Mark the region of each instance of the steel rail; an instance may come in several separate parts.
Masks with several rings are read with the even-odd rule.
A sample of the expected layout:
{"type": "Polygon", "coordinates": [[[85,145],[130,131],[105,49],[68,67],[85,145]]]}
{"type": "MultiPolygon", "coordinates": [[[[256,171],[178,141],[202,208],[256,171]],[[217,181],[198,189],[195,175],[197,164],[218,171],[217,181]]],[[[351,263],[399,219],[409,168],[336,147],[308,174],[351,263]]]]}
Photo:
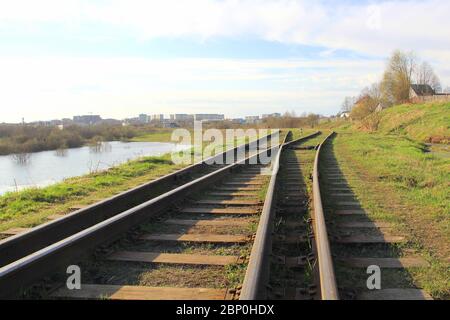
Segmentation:
{"type": "Polygon", "coordinates": [[[276,195],[275,191],[280,165],[280,159],[283,149],[291,145],[314,137],[320,134],[320,132],[316,132],[312,134],[289,142],[287,142],[287,137],[278,151],[275,161],[272,166],[272,176],[270,180],[257,230],[256,236],[252,248],[249,261],[240,295],[240,300],[256,300],[267,299],[266,287],[269,279],[270,257],[272,249],[272,243],[273,221],[275,216],[275,212],[274,208],[276,195]]]}
{"type": "Polygon", "coordinates": [[[66,267],[77,263],[81,257],[97,246],[116,239],[133,227],[155,216],[176,203],[183,200],[187,195],[200,190],[224,178],[230,173],[240,169],[247,163],[259,163],[261,157],[268,155],[272,157],[274,151],[278,149],[280,145],[277,145],[206,175],[145,202],[76,233],[0,268],[0,298],[8,298],[15,297],[23,289],[44,276],[53,272],[59,272],[64,273],[66,267]]]}
{"type": "Polygon", "coordinates": [[[224,152],[152,181],[128,190],[106,199],[70,213],[58,219],[37,226],[26,232],[5,239],[0,241],[0,267],[8,264],[60,240],[68,237],[76,233],[133,207],[167,191],[173,183],[177,182],[182,176],[194,173],[200,170],[217,159],[224,159],[230,156],[237,160],[238,153],[245,147],[244,152],[255,147],[258,148],[260,144],[273,138],[280,134],[280,130],[268,135],[234,148],[229,149],[224,152]]]}
{"type": "Polygon", "coordinates": [[[322,147],[335,133],[333,132],[327,136],[319,146],[317,150],[314,162],[313,179],[313,199],[314,203],[313,220],[314,235],[317,254],[318,266],[320,285],[320,294],[322,300],[338,300],[339,298],[338,290],[336,281],[328,236],[325,219],[322,202],[319,179],[319,168],[320,154],[322,147]]]}

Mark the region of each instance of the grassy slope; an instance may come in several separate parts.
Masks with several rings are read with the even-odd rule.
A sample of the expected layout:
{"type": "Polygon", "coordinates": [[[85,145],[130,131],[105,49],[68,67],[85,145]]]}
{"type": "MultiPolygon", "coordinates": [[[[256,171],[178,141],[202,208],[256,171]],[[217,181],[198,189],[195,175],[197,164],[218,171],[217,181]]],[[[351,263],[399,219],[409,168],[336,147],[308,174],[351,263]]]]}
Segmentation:
{"type": "Polygon", "coordinates": [[[405,234],[409,241],[409,245],[403,249],[412,249],[428,260],[431,268],[422,268],[410,270],[413,282],[417,285],[424,288],[436,298],[449,298],[450,286],[450,271],[445,261],[450,255],[450,203],[448,195],[450,194],[450,170],[450,160],[433,156],[423,152],[422,145],[406,138],[360,133],[338,135],[335,141],[336,156],[345,174],[349,177],[352,173],[356,173],[362,178],[349,181],[355,193],[370,217],[376,220],[389,221],[394,227],[394,233],[405,234]]]}
{"type": "Polygon", "coordinates": [[[436,298],[449,298],[450,286],[450,271],[445,261],[450,257],[450,162],[449,153],[438,154],[428,152],[423,142],[434,136],[450,136],[450,104],[406,105],[394,107],[382,112],[378,131],[369,134],[358,129],[358,123],[344,122],[326,125],[326,127],[333,127],[339,134],[334,142],[337,158],[346,175],[356,172],[362,179],[350,180],[350,184],[364,207],[372,218],[391,222],[397,231],[408,236],[412,248],[417,251],[430,262],[430,268],[421,268],[410,272],[415,283],[424,288],[436,298]]]}
{"type": "MultiPolygon", "coordinates": [[[[386,109],[379,113],[372,115],[372,117],[379,117],[380,121],[378,127],[375,133],[405,136],[413,140],[421,142],[429,142],[431,138],[436,137],[441,138],[441,142],[450,143],[450,103],[408,104],[396,106],[386,109]]],[[[339,130],[355,130],[364,131],[360,123],[342,120],[335,122],[325,123],[321,127],[339,130]]]]}
{"type": "Polygon", "coordinates": [[[381,119],[379,127],[377,131],[381,133],[392,134],[398,134],[405,135],[414,140],[428,142],[431,138],[435,137],[450,141],[450,103],[432,103],[428,104],[402,105],[387,109],[380,113],[381,119]]]}
{"type": "Polygon", "coordinates": [[[378,183],[395,190],[403,196],[403,200],[421,209],[421,217],[439,225],[439,229],[450,242],[450,203],[449,199],[450,189],[450,160],[442,157],[438,157],[423,151],[422,145],[404,138],[398,138],[390,136],[373,135],[362,133],[344,136],[336,141],[337,147],[343,150],[341,154],[349,161],[359,165],[364,168],[365,172],[376,178],[378,183]]]}

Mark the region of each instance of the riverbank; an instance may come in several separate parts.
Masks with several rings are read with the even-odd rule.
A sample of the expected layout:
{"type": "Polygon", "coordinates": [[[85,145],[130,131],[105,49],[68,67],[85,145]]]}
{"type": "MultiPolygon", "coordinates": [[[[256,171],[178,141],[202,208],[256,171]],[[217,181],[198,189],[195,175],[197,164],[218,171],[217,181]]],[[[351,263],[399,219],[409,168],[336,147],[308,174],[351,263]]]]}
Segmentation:
{"type": "MultiPolygon", "coordinates": [[[[72,208],[92,204],[134,187],[158,178],[180,169],[186,165],[176,165],[171,162],[171,153],[156,157],[145,157],[116,166],[107,170],[78,177],[70,178],[62,182],[47,187],[30,189],[9,193],[0,197],[0,232],[13,228],[27,228],[36,226],[47,221],[49,216],[70,212],[72,208]]],[[[246,139],[238,138],[236,144],[243,144],[246,139]]]]}
{"type": "Polygon", "coordinates": [[[98,148],[84,147],[67,150],[63,155],[53,151],[43,151],[29,154],[28,162],[22,163],[18,163],[9,156],[0,156],[0,195],[10,191],[16,191],[31,187],[43,187],[63,181],[65,179],[105,170],[131,160],[137,159],[144,156],[159,156],[167,153],[185,148],[190,148],[190,146],[182,146],[171,143],[149,142],[126,142],[112,141],[114,142],[102,143],[98,148]]]}
{"type": "Polygon", "coordinates": [[[33,188],[6,194],[0,197],[0,231],[18,227],[32,227],[44,223],[49,216],[69,212],[71,207],[83,206],[91,204],[147,182],[180,169],[183,165],[176,165],[172,163],[170,154],[154,157],[145,157],[119,165],[104,171],[67,179],[63,182],[42,188],[33,188]]]}
{"type": "Polygon", "coordinates": [[[138,135],[136,128],[128,126],[99,124],[94,126],[88,126],[70,125],[62,127],[54,126],[37,126],[26,124],[0,124],[0,155],[21,154],[44,151],[63,150],[89,145],[96,145],[103,141],[126,141],[138,135]]]}

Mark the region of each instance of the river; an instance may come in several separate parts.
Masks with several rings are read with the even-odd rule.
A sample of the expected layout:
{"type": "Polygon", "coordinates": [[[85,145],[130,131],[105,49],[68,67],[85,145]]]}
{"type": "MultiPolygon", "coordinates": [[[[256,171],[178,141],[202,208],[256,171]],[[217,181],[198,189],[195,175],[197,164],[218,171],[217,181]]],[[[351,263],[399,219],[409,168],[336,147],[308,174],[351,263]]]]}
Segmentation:
{"type": "Polygon", "coordinates": [[[54,151],[47,151],[31,153],[28,160],[25,164],[21,164],[10,156],[0,156],[0,194],[10,191],[14,191],[32,187],[41,187],[50,185],[61,181],[67,178],[87,174],[93,171],[104,170],[122,163],[144,156],[158,156],[171,152],[190,148],[190,146],[156,142],[124,142],[115,141],[104,143],[99,148],[85,147],[68,149],[61,153],[54,151]]]}

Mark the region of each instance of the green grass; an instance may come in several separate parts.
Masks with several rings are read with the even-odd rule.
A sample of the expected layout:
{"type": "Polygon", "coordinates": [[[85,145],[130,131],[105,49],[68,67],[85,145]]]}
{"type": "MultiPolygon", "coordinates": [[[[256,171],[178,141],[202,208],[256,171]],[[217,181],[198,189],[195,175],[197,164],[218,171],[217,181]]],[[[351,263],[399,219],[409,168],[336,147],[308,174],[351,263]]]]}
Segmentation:
{"type": "Polygon", "coordinates": [[[427,104],[409,104],[392,107],[370,116],[361,122],[340,120],[323,124],[321,128],[332,129],[340,133],[333,143],[338,162],[346,176],[356,173],[360,178],[348,181],[362,206],[372,219],[390,222],[394,227],[393,231],[407,236],[409,243],[399,248],[401,251],[412,250],[427,260],[431,266],[427,268],[413,268],[408,271],[413,283],[423,288],[435,298],[442,299],[450,299],[450,269],[446,261],[450,256],[450,155],[448,147],[450,136],[450,103],[429,103],[427,104]],[[428,148],[424,142],[441,143],[440,147],[434,146],[428,148]],[[376,125],[371,127],[367,123],[376,125]]]}
{"type": "MultiPolygon", "coordinates": [[[[131,141],[136,142],[179,142],[172,140],[172,134],[175,129],[164,129],[155,129],[151,132],[146,132],[139,135],[131,139],[131,141]]],[[[191,129],[186,129],[190,132],[191,138],[191,144],[193,144],[194,135],[194,131],[191,129]]],[[[245,140],[239,137],[235,142],[241,143],[245,140]]],[[[221,130],[223,134],[224,141],[226,137],[225,130],[221,130]]],[[[229,145],[233,144],[230,141],[229,145]]],[[[248,136],[247,139],[248,141],[248,136]]]]}
{"type": "Polygon", "coordinates": [[[449,142],[450,140],[450,103],[433,103],[429,104],[418,104],[412,105],[408,104],[389,108],[380,113],[380,123],[377,131],[380,133],[391,134],[404,135],[416,141],[429,141],[434,137],[439,137],[449,142]]]}
{"type": "MultiPolygon", "coordinates": [[[[171,136],[174,129],[155,129],[151,132],[146,132],[139,135],[131,139],[130,141],[137,142],[174,142],[171,140],[171,136]]],[[[293,138],[296,139],[314,132],[318,130],[312,129],[305,129],[301,130],[297,128],[293,128],[289,129],[281,129],[280,141],[283,137],[290,129],[293,133],[293,138]]],[[[239,138],[235,140],[238,143],[248,142],[248,137],[244,138],[239,138]]],[[[193,139],[193,131],[189,130],[191,134],[191,138],[193,139]]],[[[223,133],[225,139],[225,130],[221,130],[223,133]]],[[[232,145],[229,142],[228,145],[232,145]]]]}
{"type": "Polygon", "coordinates": [[[156,129],[151,132],[149,132],[143,133],[131,139],[132,142],[174,142],[171,140],[171,136],[174,129],[156,129]]]}
{"type": "Polygon", "coordinates": [[[319,130],[320,129],[306,129],[293,128],[289,129],[284,129],[287,131],[291,130],[293,135],[292,136],[292,140],[295,140],[313,133],[319,130]]]}
{"type": "Polygon", "coordinates": [[[415,141],[424,142],[434,142],[448,144],[450,141],[450,102],[444,103],[409,104],[394,106],[386,109],[381,112],[373,114],[362,121],[338,120],[321,124],[320,128],[332,129],[343,132],[356,130],[361,132],[368,131],[363,124],[369,122],[378,124],[373,128],[372,133],[400,136],[403,136],[415,141]]]}
{"type": "Polygon", "coordinates": [[[407,235],[409,243],[400,249],[411,249],[417,252],[429,262],[431,266],[427,268],[412,269],[408,271],[414,283],[422,287],[436,298],[448,298],[450,290],[450,271],[444,260],[450,256],[450,183],[450,159],[429,153],[422,143],[416,142],[401,134],[397,135],[370,134],[352,130],[351,134],[339,134],[333,143],[336,156],[340,166],[346,175],[354,173],[363,178],[349,181],[362,206],[366,209],[370,217],[376,220],[387,221],[392,224],[396,232],[407,235]]]}
{"type": "Polygon", "coordinates": [[[450,193],[450,187],[448,183],[450,179],[450,160],[427,152],[423,144],[412,141],[404,137],[379,135],[360,133],[354,133],[341,139],[337,139],[336,146],[352,156],[353,161],[363,164],[366,171],[370,174],[376,176],[379,182],[393,188],[404,195],[406,199],[423,206],[430,207],[430,212],[426,214],[431,216],[438,221],[444,222],[447,233],[449,220],[450,202],[448,197],[450,193]]]}
{"type": "Polygon", "coordinates": [[[8,193],[0,197],[0,231],[15,227],[31,227],[44,222],[47,216],[54,214],[67,212],[68,208],[76,204],[88,204],[113,195],[130,188],[139,185],[182,167],[173,164],[169,154],[158,157],[147,157],[125,163],[105,171],[67,179],[62,182],[43,188],[32,188],[17,192],[8,193]]]}
{"type": "MultiPolygon", "coordinates": [[[[170,153],[159,157],[146,157],[128,162],[104,171],[67,179],[62,182],[43,188],[32,188],[16,192],[11,192],[0,196],[0,231],[18,227],[33,227],[47,221],[47,217],[56,214],[61,214],[69,212],[71,206],[80,205],[86,205],[94,203],[167,174],[185,166],[172,164],[170,153]]],[[[162,129],[154,132],[151,138],[160,141],[165,136],[170,138],[171,130],[166,131],[162,129]]],[[[239,145],[248,141],[249,137],[240,137],[235,140],[235,144],[239,145]]],[[[223,147],[225,151],[233,146],[229,144],[223,147]]]]}

